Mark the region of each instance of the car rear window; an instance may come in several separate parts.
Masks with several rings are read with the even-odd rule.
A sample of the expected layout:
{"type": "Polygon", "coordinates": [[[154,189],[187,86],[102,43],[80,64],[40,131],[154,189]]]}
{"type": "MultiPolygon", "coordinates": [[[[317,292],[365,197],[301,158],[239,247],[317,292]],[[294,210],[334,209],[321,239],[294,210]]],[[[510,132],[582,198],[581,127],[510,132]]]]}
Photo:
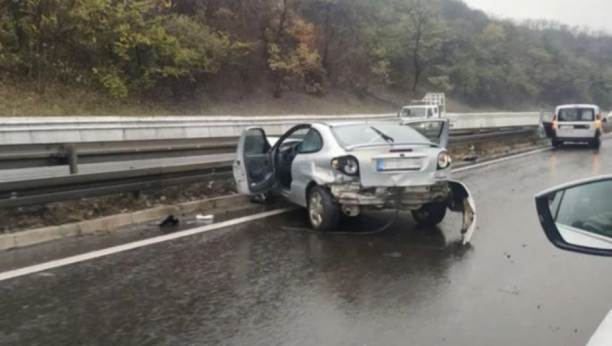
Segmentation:
{"type": "Polygon", "coordinates": [[[559,109],[559,122],[566,122],[595,121],[595,110],[591,108],[570,108],[566,109],[559,109]]]}
{"type": "Polygon", "coordinates": [[[376,124],[366,124],[348,125],[338,126],[331,129],[333,133],[340,145],[344,147],[348,147],[371,144],[430,144],[431,142],[422,135],[410,127],[392,123],[378,123],[376,124]]]}

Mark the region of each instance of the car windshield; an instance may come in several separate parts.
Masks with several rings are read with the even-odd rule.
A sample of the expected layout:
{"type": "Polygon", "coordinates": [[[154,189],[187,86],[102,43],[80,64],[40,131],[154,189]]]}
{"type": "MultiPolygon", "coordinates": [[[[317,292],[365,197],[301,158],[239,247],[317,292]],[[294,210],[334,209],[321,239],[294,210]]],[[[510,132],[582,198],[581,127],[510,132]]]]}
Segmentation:
{"type": "Polygon", "coordinates": [[[570,108],[566,109],[559,109],[559,122],[569,122],[590,121],[595,121],[595,113],[594,109],[590,108],[570,108]]]}
{"type": "Polygon", "coordinates": [[[432,143],[429,140],[411,127],[392,123],[382,123],[378,124],[356,124],[333,127],[332,131],[338,142],[345,148],[364,145],[399,144],[421,144],[428,145],[432,143]]]}
{"type": "Polygon", "coordinates": [[[404,108],[402,111],[401,116],[404,117],[426,117],[427,115],[427,109],[425,108],[404,108]]]}

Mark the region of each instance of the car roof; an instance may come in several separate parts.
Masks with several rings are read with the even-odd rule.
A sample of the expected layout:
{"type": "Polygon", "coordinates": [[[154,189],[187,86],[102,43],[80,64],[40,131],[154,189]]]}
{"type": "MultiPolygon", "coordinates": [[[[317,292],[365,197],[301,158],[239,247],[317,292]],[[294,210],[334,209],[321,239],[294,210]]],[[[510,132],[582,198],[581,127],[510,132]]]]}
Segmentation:
{"type": "Polygon", "coordinates": [[[579,108],[599,108],[599,106],[592,104],[570,104],[566,105],[561,105],[556,108],[558,109],[579,108]]]}
{"type": "Polygon", "coordinates": [[[375,120],[371,121],[367,120],[359,121],[354,121],[356,120],[351,121],[345,120],[346,121],[338,120],[336,121],[329,121],[316,123],[314,124],[319,124],[330,127],[334,127],[347,126],[355,125],[376,124],[401,124],[397,121],[389,121],[375,120]]]}

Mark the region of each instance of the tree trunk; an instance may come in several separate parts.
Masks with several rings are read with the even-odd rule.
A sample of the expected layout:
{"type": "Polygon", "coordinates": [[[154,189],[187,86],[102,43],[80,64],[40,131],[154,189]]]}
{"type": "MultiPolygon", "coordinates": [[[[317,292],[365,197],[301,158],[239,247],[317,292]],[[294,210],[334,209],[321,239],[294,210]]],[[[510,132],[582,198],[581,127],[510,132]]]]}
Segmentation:
{"type": "Polygon", "coordinates": [[[415,68],[415,73],[414,82],[412,90],[413,93],[416,92],[420,81],[422,71],[421,70],[419,66],[418,68],[418,64],[415,60],[415,64],[417,65],[415,68]]]}
{"type": "Polygon", "coordinates": [[[275,43],[278,44],[280,40],[281,35],[284,28],[285,23],[287,19],[288,5],[288,1],[290,0],[283,0],[283,7],[280,20],[279,25],[275,39],[275,43]]]}
{"type": "Polygon", "coordinates": [[[420,81],[422,71],[421,68],[420,60],[419,56],[420,52],[421,34],[421,25],[419,22],[418,26],[414,52],[413,53],[413,64],[415,76],[412,91],[416,92],[418,85],[420,81]]]}
{"type": "Polygon", "coordinates": [[[423,67],[424,63],[421,58],[421,43],[423,39],[424,32],[424,27],[429,19],[429,13],[426,8],[423,7],[421,0],[417,0],[416,6],[411,15],[412,19],[416,24],[416,30],[414,40],[413,60],[414,76],[414,82],[412,90],[413,94],[417,89],[421,79],[423,72],[423,67]]]}
{"type": "Polygon", "coordinates": [[[330,37],[331,36],[330,31],[330,18],[331,6],[326,6],[326,12],[324,24],[324,41],[323,54],[322,58],[321,63],[323,67],[328,73],[330,69],[328,59],[329,55],[330,37]]]}

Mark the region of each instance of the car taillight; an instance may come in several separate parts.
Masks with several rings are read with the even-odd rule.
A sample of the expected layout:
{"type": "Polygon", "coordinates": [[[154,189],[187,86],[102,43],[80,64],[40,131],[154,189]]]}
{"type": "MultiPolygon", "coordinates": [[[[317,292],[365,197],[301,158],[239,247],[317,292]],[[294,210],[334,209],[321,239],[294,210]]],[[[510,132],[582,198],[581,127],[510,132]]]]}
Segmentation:
{"type": "Polygon", "coordinates": [[[345,156],[343,157],[336,158],[331,161],[331,166],[335,169],[346,175],[355,177],[359,175],[359,162],[355,157],[351,156],[345,156]]]}
{"type": "Polygon", "coordinates": [[[557,116],[554,116],[552,122],[552,130],[557,130],[558,126],[557,116]]]}
{"type": "Polygon", "coordinates": [[[452,157],[451,156],[448,152],[444,151],[439,154],[438,159],[438,170],[445,169],[446,169],[451,166],[452,161],[452,157]]]}

